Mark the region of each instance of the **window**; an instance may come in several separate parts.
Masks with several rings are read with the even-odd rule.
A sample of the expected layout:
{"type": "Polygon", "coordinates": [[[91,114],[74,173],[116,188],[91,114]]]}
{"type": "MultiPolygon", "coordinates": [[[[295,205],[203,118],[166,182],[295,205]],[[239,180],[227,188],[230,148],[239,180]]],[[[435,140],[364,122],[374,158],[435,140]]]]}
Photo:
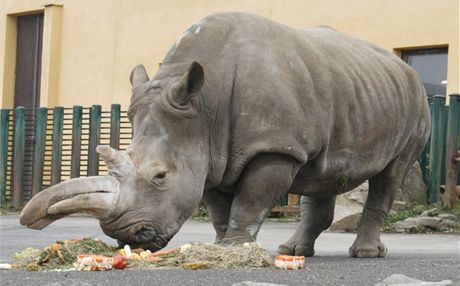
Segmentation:
{"type": "Polygon", "coordinates": [[[401,53],[402,59],[416,70],[419,74],[422,80],[428,97],[432,97],[434,95],[445,95],[446,91],[447,77],[447,48],[438,48],[434,49],[404,50],[401,53]]]}

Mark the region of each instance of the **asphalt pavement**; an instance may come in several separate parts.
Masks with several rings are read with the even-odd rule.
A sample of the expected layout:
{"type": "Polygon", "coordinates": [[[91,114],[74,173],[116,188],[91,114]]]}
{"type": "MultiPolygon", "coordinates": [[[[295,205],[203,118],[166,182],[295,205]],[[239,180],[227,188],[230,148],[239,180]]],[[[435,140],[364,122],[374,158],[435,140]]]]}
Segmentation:
{"type": "MultiPolygon", "coordinates": [[[[460,285],[460,239],[459,235],[435,234],[418,235],[382,234],[382,240],[389,249],[388,257],[373,259],[348,258],[348,249],[355,238],[355,234],[323,233],[317,241],[315,257],[306,259],[306,268],[299,270],[259,269],[211,270],[202,270],[196,271],[177,269],[137,270],[109,271],[105,272],[53,271],[30,272],[22,270],[0,270],[0,285],[67,285],[184,285],[230,285],[244,281],[266,282],[287,285],[373,285],[396,273],[427,281],[453,280],[453,285],[460,285]]],[[[100,229],[97,220],[89,217],[68,217],[55,222],[41,231],[32,230],[19,225],[17,215],[5,215],[0,217],[0,263],[11,262],[13,254],[29,247],[41,248],[57,240],[90,236],[99,238],[114,245],[114,240],[104,235],[100,229]]],[[[267,221],[262,227],[258,240],[271,255],[275,255],[277,246],[288,239],[295,229],[297,223],[277,222],[267,221]]],[[[166,248],[173,248],[189,242],[208,242],[213,240],[214,234],[211,223],[188,220],[166,248]]]]}

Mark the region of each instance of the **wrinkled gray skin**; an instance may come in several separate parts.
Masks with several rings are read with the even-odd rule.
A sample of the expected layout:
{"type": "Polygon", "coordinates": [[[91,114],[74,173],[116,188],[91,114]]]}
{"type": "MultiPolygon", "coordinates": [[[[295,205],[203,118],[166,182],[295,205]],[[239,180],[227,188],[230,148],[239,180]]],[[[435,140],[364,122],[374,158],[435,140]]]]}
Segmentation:
{"type": "Polygon", "coordinates": [[[136,67],[131,74],[133,93],[129,114],[135,135],[127,152],[100,146],[98,151],[109,167],[110,176],[76,179],[62,183],[38,194],[23,210],[20,223],[39,229],[67,214],[82,211],[92,212],[99,220],[103,231],[121,242],[156,249],[164,247],[203,199],[211,213],[218,241],[222,243],[240,243],[255,240],[260,226],[276,199],[288,193],[301,194],[301,222],[291,239],[279,247],[279,253],[310,256],[314,254],[314,243],[319,234],[329,227],[333,218],[335,197],[370,179],[370,189],[359,226],[357,237],[350,250],[350,255],[357,257],[384,257],[387,251],[380,239],[380,228],[387,215],[403,176],[419,155],[428,137],[430,122],[425,92],[416,73],[398,58],[383,49],[325,27],[296,30],[257,16],[241,13],[221,13],[205,17],[183,33],[170,50],[155,77],[150,81],[143,66],[136,67]]]}

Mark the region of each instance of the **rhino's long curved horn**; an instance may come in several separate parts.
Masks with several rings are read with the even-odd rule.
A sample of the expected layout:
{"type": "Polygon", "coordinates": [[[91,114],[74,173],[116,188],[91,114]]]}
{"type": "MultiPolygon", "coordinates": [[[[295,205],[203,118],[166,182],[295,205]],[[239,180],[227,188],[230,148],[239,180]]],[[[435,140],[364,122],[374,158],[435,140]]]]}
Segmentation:
{"type": "Polygon", "coordinates": [[[103,218],[109,215],[113,208],[118,190],[118,181],[114,178],[110,176],[101,176],[99,177],[89,177],[72,179],[58,184],[44,190],[33,197],[27,204],[21,212],[20,221],[21,224],[34,229],[42,229],[54,221],[72,213],[83,212],[88,212],[92,214],[97,218],[103,218]]]}

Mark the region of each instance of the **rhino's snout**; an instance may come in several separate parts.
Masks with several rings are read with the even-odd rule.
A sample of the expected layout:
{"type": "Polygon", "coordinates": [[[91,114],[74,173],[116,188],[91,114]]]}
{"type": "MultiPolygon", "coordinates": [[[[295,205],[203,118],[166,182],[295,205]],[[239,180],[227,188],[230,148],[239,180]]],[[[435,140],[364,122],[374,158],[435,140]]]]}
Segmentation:
{"type": "Polygon", "coordinates": [[[134,237],[134,241],[137,243],[144,243],[149,242],[153,240],[157,237],[157,233],[156,232],[153,228],[147,227],[143,227],[135,233],[134,237]]]}
{"type": "Polygon", "coordinates": [[[151,251],[156,251],[161,249],[165,247],[168,243],[170,239],[165,236],[160,234],[153,229],[144,227],[139,230],[131,237],[123,237],[122,239],[118,239],[118,243],[122,246],[127,244],[134,248],[140,248],[147,249],[151,251]]]}

